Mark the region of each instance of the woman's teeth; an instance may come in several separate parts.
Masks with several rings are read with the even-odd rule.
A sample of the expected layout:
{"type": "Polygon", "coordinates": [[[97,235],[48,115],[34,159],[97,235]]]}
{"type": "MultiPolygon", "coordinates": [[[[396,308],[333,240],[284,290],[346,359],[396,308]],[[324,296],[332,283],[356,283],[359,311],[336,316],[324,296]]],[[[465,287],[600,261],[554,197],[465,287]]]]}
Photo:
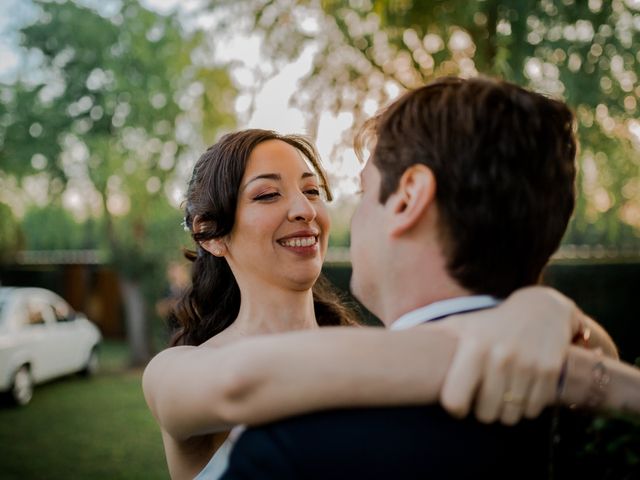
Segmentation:
{"type": "Polygon", "coordinates": [[[280,242],[283,246],[290,247],[306,247],[314,245],[317,241],[316,237],[312,236],[313,237],[300,237],[287,239],[280,242]]]}

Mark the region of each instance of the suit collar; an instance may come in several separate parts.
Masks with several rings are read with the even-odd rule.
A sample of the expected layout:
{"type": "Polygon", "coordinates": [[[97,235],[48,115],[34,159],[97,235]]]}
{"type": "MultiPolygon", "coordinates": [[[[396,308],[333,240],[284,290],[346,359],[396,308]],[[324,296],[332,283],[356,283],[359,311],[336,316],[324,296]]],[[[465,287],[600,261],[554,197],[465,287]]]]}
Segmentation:
{"type": "Polygon", "coordinates": [[[414,310],[403,315],[390,325],[390,330],[401,330],[409,328],[431,321],[438,320],[450,315],[488,308],[494,307],[500,303],[500,300],[492,296],[486,295],[472,295],[452,298],[435,302],[414,310]]]}

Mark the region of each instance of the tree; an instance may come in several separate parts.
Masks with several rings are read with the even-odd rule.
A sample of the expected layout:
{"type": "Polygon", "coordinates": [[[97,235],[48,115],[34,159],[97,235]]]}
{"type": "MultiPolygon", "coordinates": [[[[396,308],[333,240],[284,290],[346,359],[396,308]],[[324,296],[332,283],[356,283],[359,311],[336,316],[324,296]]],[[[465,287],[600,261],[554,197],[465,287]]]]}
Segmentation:
{"type": "Polygon", "coordinates": [[[565,242],[599,244],[615,247],[637,245],[640,234],[640,124],[638,117],[640,61],[640,4],[633,0],[486,0],[471,2],[460,0],[264,0],[237,2],[210,2],[210,8],[221,9],[236,17],[241,13],[253,19],[249,28],[260,30],[265,40],[267,54],[281,60],[296,58],[307,44],[317,48],[312,69],[291,101],[308,114],[312,130],[320,112],[327,110],[354,112],[353,128],[345,136],[346,144],[364,119],[399,93],[444,75],[471,76],[481,74],[499,76],[555,96],[562,96],[576,110],[581,144],[578,205],[565,242]]]}
{"type": "Polygon", "coordinates": [[[0,264],[11,261],[24,242],[23,233],[15,216],[9,206],[3,203],[0,203],[0,264]]]}
{"type": "Polygon", "coordinates": [[[83,218],[98,217],[106,247],[120,276],[126,313],[127,334],[132,347],[133,363],[142,364],[151,355],[142,285],[148,277],[163,272],[162,263],[184,237],[174,192],[184,187],[186,170],[191,166],[195,153],[203,149],[203,137],[210,143],[217,131],[234,126],[233,101],[235,91],[225,70],[207,62],[201,34],[185,32],[174,16],[163,16],[144,9],[134,0],[118,2],[105,2],[92,9],[73,2],[35,2],[38,13],[35,21],[21,29],[22,47],[36,65],[30,65],[15,84],[2,86],[1,96],[7,101],[0,115],[0,176],[12,175],[22,180],[38,175],[45,178],[50,203],[64,206],[83,218]],[[166,235],[167,218],[177,233],[166,235]]]}
{"type": "Polygon", "coordinates": [[[54,203],[43,207],[30,207],[21,222],[27,243],[24,247],[29,250],[67,250],[97,248],[98,246],[95,238],[86,238],[84,225],[76,221],[71,212],[54,203]]]}

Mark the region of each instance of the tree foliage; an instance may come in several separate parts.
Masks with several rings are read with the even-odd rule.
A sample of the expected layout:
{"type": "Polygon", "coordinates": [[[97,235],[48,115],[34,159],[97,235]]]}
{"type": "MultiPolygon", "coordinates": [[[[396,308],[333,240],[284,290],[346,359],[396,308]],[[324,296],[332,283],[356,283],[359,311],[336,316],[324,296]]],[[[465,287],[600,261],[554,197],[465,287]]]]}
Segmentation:
{"type": "MultiPolygon", "coordinates": [[[[483,0],[471,2],[460,0],[263,0],[239,2],[235,7],[253,18],[252,27],[264,33],[267,56],[294,59],[307,44],[317,48],[312,70],[304,79],[292,102],[308,113],[310,125],[317,121],[317,113],[325,110],[354,112],[353,129],[344,136],[347,143],[364,119],[405,89],[414,88],[440,76],[451,75],[471,76],[481,74],[501,77],[566,100],[577,113],[581,144],[579,184],[580,195],[575,217],[565,242],[601,244],[614,247],[637,244],[640,233],[640,123],[638,119],[640,92],[640,3],[635,0],[483,0]]],[[[211,8],[220,8],[219,2],[211,2],[211,8]]]]}
{"type": "Polygon", "coordinates": [[[170,239],[151,236],[154,222],[171,210],[179,232],[179,214],[167,201],[176,181],[184,183],[184,177],[176,178],[176,173],[193,155],[189,148],[201,148],[204,135],[210,142],[218,129],[233,125],[233,88],[225,69],[192,61],[202,43],[200,34],[187,35],[173,16],[162,16],[142,8],[137,1],[127,0],[121,2],[108,2],[98,11],[73,2],[35,2],[39,12],[35,21],[21,29],[22,47],[35,66],[24,70],[18,83],[2,86],[3,109],[0,113],[0,174],[16,176],[21,179],[37,176],[45,178],[49,202],[63,204],[85,217],[102,217],[109,249],[121,271],[135,277],[158,259],[148,255],[150,245],[170,239]]]}
{"type": "Polygon", "coordinates": [[[25,249],[30,250],[62,250],[95,249],[102,246],[93,226],[95,222],[90,220],[82,224],[78,223],[70,212],[59,205],[52,204],[42,207],[31,207],[26,213],[21,224],[26,240],[25,249]]]}
{"type": "Polygon", "coordinates": [[[0,264],[11,261],[19,249],[23,246],[24,240],[22,230],[10,207],[4,203],[0,203],[0,264]]]}

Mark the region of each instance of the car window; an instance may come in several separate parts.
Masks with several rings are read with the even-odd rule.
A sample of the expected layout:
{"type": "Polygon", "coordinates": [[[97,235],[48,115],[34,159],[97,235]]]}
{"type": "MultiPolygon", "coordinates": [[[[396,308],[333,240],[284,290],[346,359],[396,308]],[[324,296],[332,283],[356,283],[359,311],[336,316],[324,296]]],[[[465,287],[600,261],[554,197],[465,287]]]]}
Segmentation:
{"type": "Polygon", "coordinates": [[[27,320],[28,324],[32,325],[36,325],[45,324],[47,320],[52,321],[55,317],[51,306],[48,304],[41,301],[29,300],[27,304],[27,320]]]}
{"type": "Polygon", "coordinates": [[[28,315],[28,324],[32,325],[43,324],[45,323],[45,321],[42,309],[40,306],[29,303],[27,311],[28,315]]]}
{"type": "Polygon", "coordinates": [[[55,303],[53,307],[56,321],[61,322],[66,322],[74,320],[75,316],[74,312],[69,305],[65,302],[60,301],[55,303]]]}

